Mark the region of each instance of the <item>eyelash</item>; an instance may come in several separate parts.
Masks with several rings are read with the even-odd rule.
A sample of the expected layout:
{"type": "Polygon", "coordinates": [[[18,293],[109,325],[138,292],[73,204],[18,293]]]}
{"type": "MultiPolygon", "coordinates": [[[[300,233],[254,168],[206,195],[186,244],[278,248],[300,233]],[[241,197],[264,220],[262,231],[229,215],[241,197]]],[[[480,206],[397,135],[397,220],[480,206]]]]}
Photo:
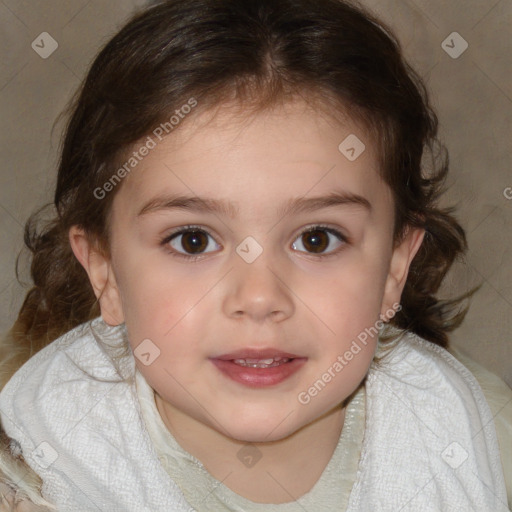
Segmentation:
{"type": "MultiPolygon", "coordinates": [[[[193,231],[201,231],[213,238],[213,235],[206,229],[197,225],[188,225],[180,228],[162,239],[160,243],[161,246],[167,246],[174,237],[193,231]]],[[[345,245],[350,243],[349,239],[339,231],[326,225],[318,224],[307,228],[300,232],[295,239],[296,239],[306,233],[317,230],[323,230],[333,235],[341,242],[345,245]]],[[[167,251],[174,257],[182,258],[190,261],[194,261],[202,258],[205,254],[192,255],[180,253],[172,249],[167,251]]],[[[324,259],[330,257],[335,256],[339,253],[343,246],[329,253],[305,253],[314,256],[318,259],[324,259]]]]}

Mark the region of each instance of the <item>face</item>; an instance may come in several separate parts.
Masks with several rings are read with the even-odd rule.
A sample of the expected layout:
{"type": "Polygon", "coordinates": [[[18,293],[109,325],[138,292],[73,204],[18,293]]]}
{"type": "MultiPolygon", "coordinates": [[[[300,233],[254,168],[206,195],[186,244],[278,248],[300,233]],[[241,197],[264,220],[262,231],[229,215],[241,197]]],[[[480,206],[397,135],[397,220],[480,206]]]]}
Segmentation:
{"type": "Polygon", "coordinates": [[[214,119],[200,113],[156,145],[124,181],[113,202],[109,292],[102,301],[102,312],[118,310],[127,328],[132,350],[147,355],[135,358],[138,369],[161,398],[168,418],[185,418],[239,440],[255,442],[280,440],[335,408],[359,386],[374,356],[377,338],[370,338],[338,373],[333,369],[360,334],[371,327],[399,300],[409,263],[422,240],[409,238],[399,248],[392,250],[393,206],[390,190],[379,177],[372,143],[359,126],[350,121],[335,125],[302,103],[296,101],[274,111],[255,115],[243,122],[229,110],[221,110],[214,119]],[[269,368],[247,368],[228,360],[220,364],[217,358],[243,350],[266,350],[293,355],[292,361],[269,368]],[[352,133],[365,144],[365,149],[354,161],[338,147],[352,133]],[[312,396],[308,391],[331,368],[331,380],[312,396]]]}

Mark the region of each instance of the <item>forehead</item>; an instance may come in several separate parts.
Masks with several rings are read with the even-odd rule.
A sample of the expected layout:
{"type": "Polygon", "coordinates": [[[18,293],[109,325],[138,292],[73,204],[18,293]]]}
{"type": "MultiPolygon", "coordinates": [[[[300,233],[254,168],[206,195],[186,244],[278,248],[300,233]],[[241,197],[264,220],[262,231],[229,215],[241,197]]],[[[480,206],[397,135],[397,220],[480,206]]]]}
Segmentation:
{"type": "Polygon", "coordinates": [[[160,140],[153,136],[155,146],[126,178],[114,202],[121,203],[135,215],[135,210],[148,198],[164,191],[229,200],[233,214],[246,206],[254,211],[258,199],[262,209],[272,207],[279,208],[285,199],[316,195],[341,188],[351,193],[370,198],[372,202],[385,203],[389,198],[389,192],[379,176],[376,147],[361,124],[344,115],[337,119],[303,101],[295,100],[270,110],[254,113],[248,113],[228,105],[223,108],[196,113],[175,130],[160,140]]]}

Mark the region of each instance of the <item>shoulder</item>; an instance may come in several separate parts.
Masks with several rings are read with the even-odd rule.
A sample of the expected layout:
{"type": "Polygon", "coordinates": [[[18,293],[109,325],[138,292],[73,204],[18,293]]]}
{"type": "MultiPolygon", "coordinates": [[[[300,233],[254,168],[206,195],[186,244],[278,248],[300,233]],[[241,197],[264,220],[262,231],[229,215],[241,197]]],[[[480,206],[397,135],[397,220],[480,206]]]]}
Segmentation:
{"type": "Polygon", "coordinates": [[[470,439],[479,433],[484,433],[483,429],[494,430],[493,415],[480,385],[470,370],[445,349],[426,340],[410,332],[405,332],[401,338],[373,367],[368,379],[374,384],[368,387],[379,391],[379,395],[388,395],[390,400],[400,402],[401,406],[413,411],[416,417],[437,431],[442,429],[462,435],[462,431],[470,439]]]}
{"type": "Polygon", "coordinates": [[[69,431],[94,408],[100,399],[108,404],[102,410],[111,411],[111,416],[104,413],[105,429],[109,421],[114,424],[116,420],[111,417],[115,409],[116,395],[126,395],[127,382],[122,379],[130,372],[122,357],[114,357],[125,352],[122,343],[123,326],[109,327],[99,317],[78,326],[46,346],[23,364],[7,382],[0,393],[0,415],[2,436],[15,441],[21,452],[14,458],[7,441],[0,448],[0,480],[14,488],[19,496],[26,496],[35,502],[46,503],[39,494],[43,478],[56,453],[63,453],[68,446],[64,444],[69,431]]]}
{"type": "Polygon", "coordinates": [[[116,352],[121,355],[125,349],[120,341],[123,333],[123,326],[109,327],[99,317],[74,328],[45,347],[24,363],[13,375],[5,385],[0,393],[0,411],[5,416],[16,417],[17,413],[26,412],[28,407],[34,409],[46,401],[55,393],[62,397],[63,390],[69,393],[74,389],[105,381],[120,379],[120,373],[128,369],[121,362],[122,358],[115,359],[116,352]]]}
{"type": "Polygon", "coordinates": [[[512,506],[512,389],[499,377],[489,371],[481,365],[457,349],[451,347],[447,350],[453,355],[467,368],[468,368],[477,380],[481,388],[492,413],[499,445],[509,504],[512,506]]]}
{"type": "Polygon", "coordinates": [[[18,369],[0,392],[0,414],[2,422],[7,431],[9,423],[11,427],[9,435],[23,428],[26,419],[30,425],[36,423],[50,425],[52,418],[64,423],[64,419],[71,420],[85,410],[96,399],[94,393],[111,387],[112,383],[127,383],[127,377],[133,374],[134,365],[133,358],[125,357],[128,349],[124,339],[124,324],[116,327],[109,326],[102,321],[100,317],[80,325],[52,342],[33,356],[18,369]],[[76,396],[81,396],[81,400],[76,400],[76,396]]]}
{"type": "MultiPolygon", "coordinates": [[[[388,350],[382,351],[372,365],[367,377],[367,412],[366,431],[363,449],[361,476],[368,486],[377,486],[373,499],[378,500],[377,489],[385,483],[391,489],[400,482],[408,482],[413,487],[422,481],[426,488],[415,498],[418,504],[436,503],[441,507],[453,504],[454,510],[466,503],[468,507],[479,505],[479,510],[500,510],[499,505],[506,502],[506,492],[492,412],[477,381],[470,371],[446,350],[409,332],[404,332],[400,340],[388,350]]],[[[396,498],[389,497],[391,506],[400,508],[403,504],[398,493],[396,498]]]]}
{"type": "Polygon", "coordinates": [[[103,510],[135,511],[146,510],[187,510],[185,498],[161,465],[143,421],[135,387],[135,360],[129,346],[124,325],[111,327],[97,319],[80,326],[46,347],[25,363],[12,377],[0,394],[0,413],[2,426],[9,437],[17,441],[25,462],[42,480],[41,494],[59,510],[92,510],[89,495],[101,500],[103,510]]]}
{"type": "Polygon", "coordinates": [[[490,411],[479,383],[471,372],[459,361],[445,349],[426,340],[410,332],[405,332],[401,338],[374,366],[375,374],[379,379],[399,384],[404,392],[415,396],[424,395],[425,401],[422,405],[436,407],[442,404],[470,408],[479,415],[488,415],[490,411]]]}

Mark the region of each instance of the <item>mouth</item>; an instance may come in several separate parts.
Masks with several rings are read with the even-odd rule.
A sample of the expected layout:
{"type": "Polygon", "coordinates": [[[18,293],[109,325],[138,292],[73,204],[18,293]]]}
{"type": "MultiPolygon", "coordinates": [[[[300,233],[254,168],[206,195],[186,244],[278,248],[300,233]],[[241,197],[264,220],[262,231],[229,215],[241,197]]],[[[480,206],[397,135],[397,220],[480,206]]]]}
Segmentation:
{"type": "Polygon", "coordinates": [[[290,358],[274,357],[272,358],[263,359],[253,358],[240,358],[232,360],[235,364],[246,367],[255,368],[268,368],[275,367],[288,362],[295,358],[290,358]]]}
{"type": "Polygon", "coordinates": [[[239,383],[249,387],[263,387],[277,385],[290,377],[298,371],[304,364],[308,358],[294,354],[280,351],[276,349],[269,348],[257,350],[245,349],[211,358],[210,359],[217,369],[225,376],[239,383]]]}

